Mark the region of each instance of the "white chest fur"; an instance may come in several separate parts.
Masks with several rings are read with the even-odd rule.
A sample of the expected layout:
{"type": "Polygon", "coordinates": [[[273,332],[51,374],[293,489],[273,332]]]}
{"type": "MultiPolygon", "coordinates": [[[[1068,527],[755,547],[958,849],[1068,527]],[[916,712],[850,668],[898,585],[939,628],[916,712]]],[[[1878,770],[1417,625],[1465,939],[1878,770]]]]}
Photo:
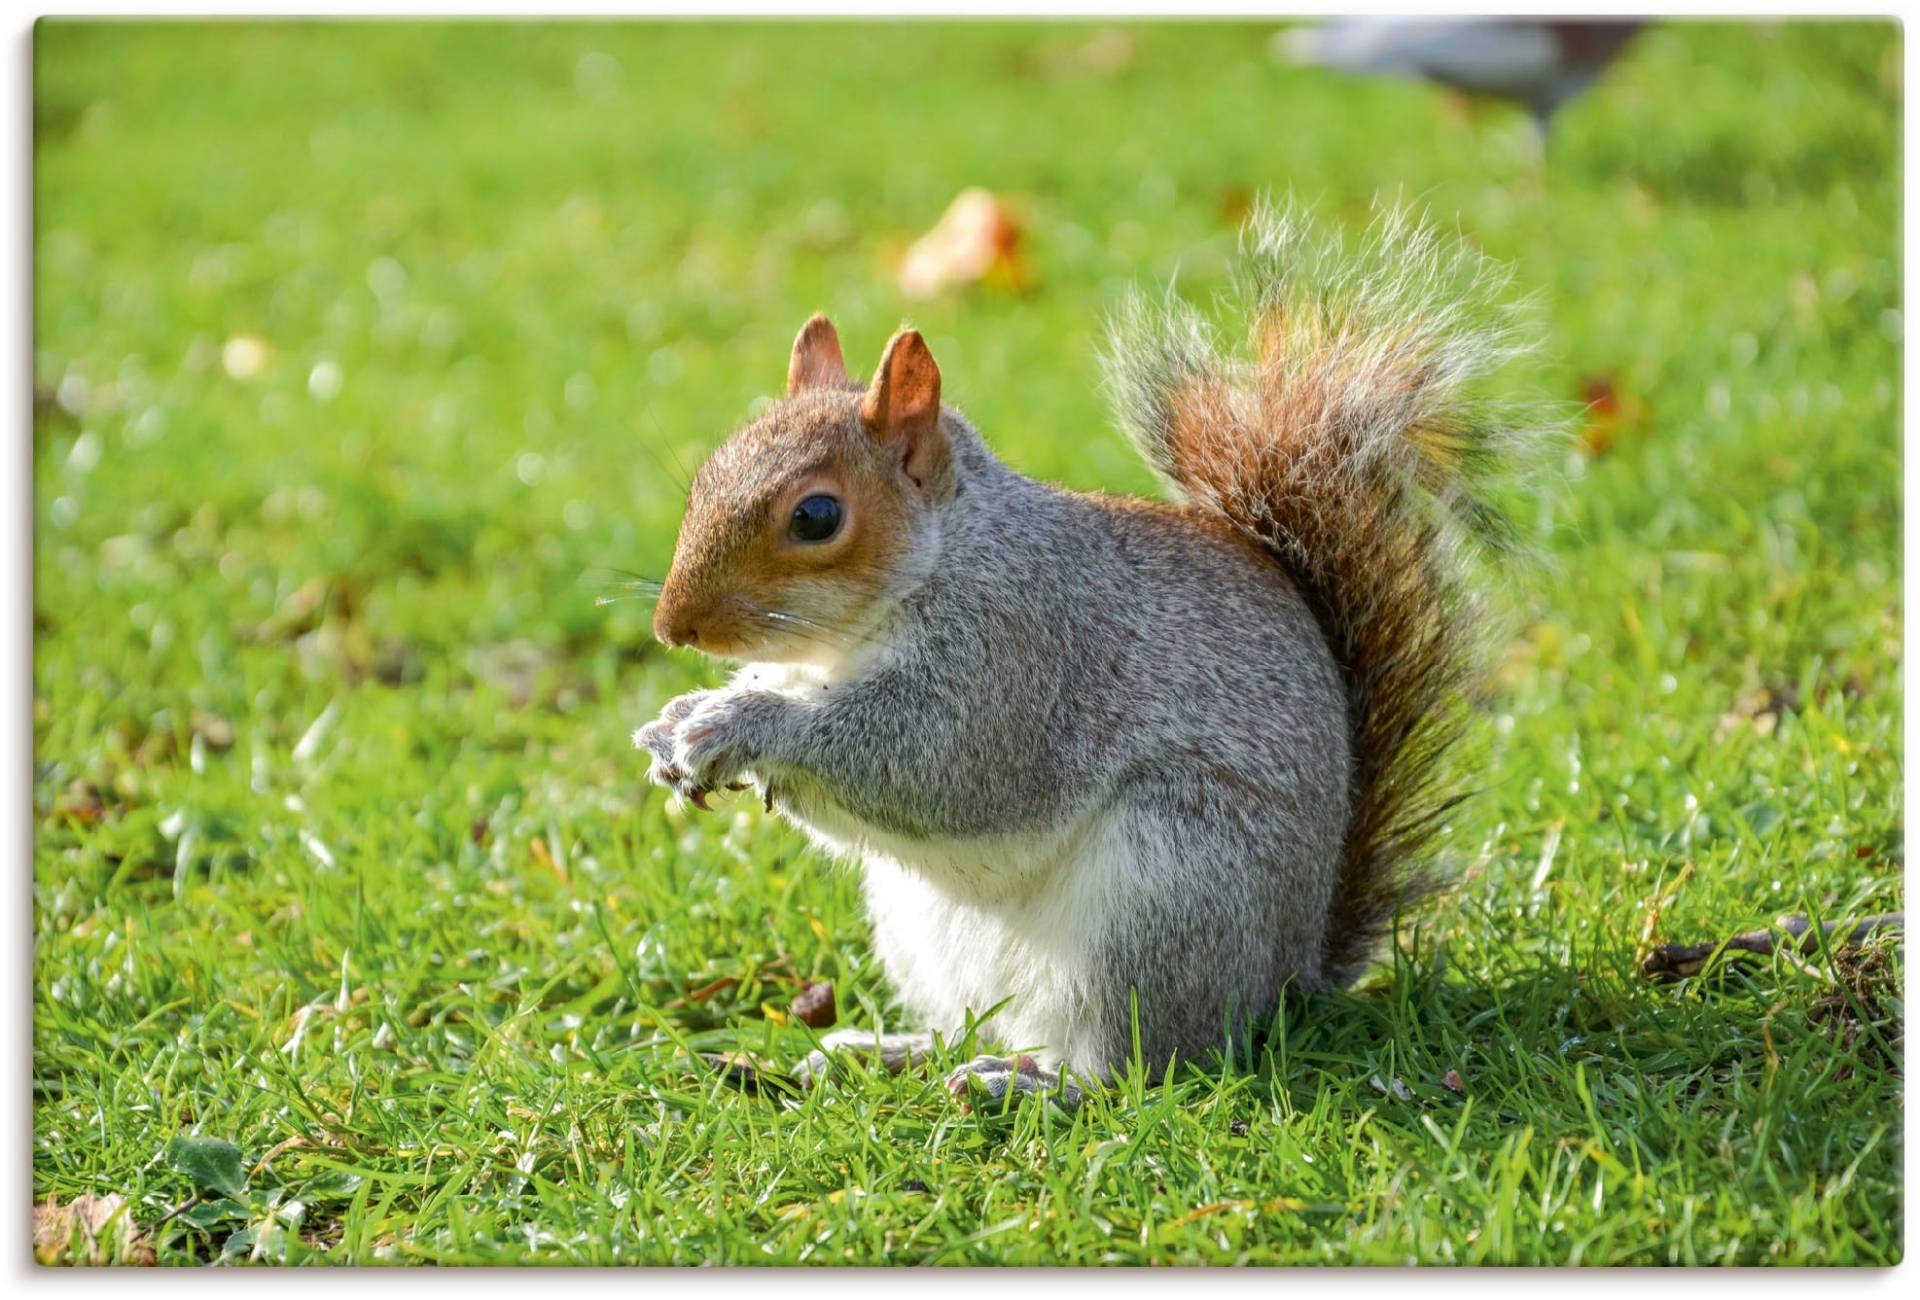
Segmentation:
{"type": "Polygon", "coordinates": [[[1030,1050],[1044,1059],[1096,1063],[1108,1041],[1096,959],[1100,934],[1131,870],[1125,838],[1111,819],[1094,819],[1049,836],[1023,840],[1003,836],[951,841],[903,841],[861,825],[834,809],[822,809],[802,824],[821,847],[859,862],[877,954],[901,1000],[919,1016],[924,1027],[950,1035],[1000,1007],[982,1035],[1012,1050],[1030,1050]]]}

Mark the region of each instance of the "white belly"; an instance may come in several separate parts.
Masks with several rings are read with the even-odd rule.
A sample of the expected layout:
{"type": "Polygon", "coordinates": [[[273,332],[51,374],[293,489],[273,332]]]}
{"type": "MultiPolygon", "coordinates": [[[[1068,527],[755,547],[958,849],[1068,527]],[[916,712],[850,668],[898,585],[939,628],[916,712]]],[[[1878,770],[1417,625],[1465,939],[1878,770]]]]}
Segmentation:
{"type": "Polygon", "coordinates": [[[835,810],[816,810],[805,827],[820,846],[859,861],[877,953],[901,1001],[930,1028],[952,1039],[973,1019],[996,1013],[981,1034],[1011,1050],[1030,1050],[1044,1059],[1090,1064],[1101,1061],[1110,1038],[1101,1018],[1112,1005],[1098,986],[1097,944],[1109,907],[1133,869],[1126,840],[1112,818],[1096,817],[1057,833],[1023,840],[1001,836],[953,841],[905,841],[859,824],[835,810]]]}

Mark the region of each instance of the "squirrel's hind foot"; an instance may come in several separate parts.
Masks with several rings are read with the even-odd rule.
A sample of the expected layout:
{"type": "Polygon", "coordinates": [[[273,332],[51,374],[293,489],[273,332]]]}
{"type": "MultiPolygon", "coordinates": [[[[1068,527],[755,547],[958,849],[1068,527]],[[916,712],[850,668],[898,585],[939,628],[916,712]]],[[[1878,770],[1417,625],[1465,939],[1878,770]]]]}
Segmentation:
{"type": "Polygon", "coordinates": [[[1042,1065],[1033,1057],[1025,1054],[1016,1057],[980,1056],[953,1071],[946,1079],[947,1090],[968,1110],[972,1109],[971,1099],[977,1092],[994,1102],[1000,1102],[1010,1090],[1019,1094],[1047,1094],[1067,1108],[1076,1107],[1083,1099],[1082,1089],[1070,1079],[1063,1082],[1059,1069],[1042,1065]]]}

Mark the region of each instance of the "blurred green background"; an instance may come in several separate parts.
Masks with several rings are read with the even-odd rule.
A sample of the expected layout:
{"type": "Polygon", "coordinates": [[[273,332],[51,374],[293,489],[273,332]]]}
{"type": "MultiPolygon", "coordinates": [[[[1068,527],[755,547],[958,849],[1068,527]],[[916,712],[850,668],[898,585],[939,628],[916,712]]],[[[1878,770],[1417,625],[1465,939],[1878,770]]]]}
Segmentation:
{"type": "Polygon", "coordinates": [[[158,1257],[611,1261],[1891,1261],[1899,1255],[1898,974],[1824,957],[1666,989],[1636,975],[1646,941],[1730,934],[1794,909],[1857,915],[1901,906],[1899,29],[1891,23],[1658,23],[1556,120],[1543,155],[1518,109],[1277,61],[1273,25],[39,23],[35,38],[35,1196],[120,1195],[158,1257]],[[860,371],[902,320],[926,332],[955,401],[1014,466],[1082,488],[1155,490],[1107,417],[1096,367],[1103,317],[1127,286],[1219,289],[1247,202],[1288,192],[1344,225],[1398,195],[1515,269],[1547,344],[1508,379],[1568,412],[1573,435],[1524,520],[1546,559],[1514,584],[1520,630],[1464,769],[1481,791],[1450,832],[1464,887],[1357,996],[1331,998],[1260,1067],[993,1127],[964,1123],[924,1080],[859,1080],[792,1109],[726,1091],[686,1054],[742,1047],[790,1061],[808,1040],[781,1012],[799,977],[833,979],[845,1021],[887,1013],[852,878],[754,809],[668,815],[627,744],[628,731],[714,670],[653,646],[638,603],[596,604],[588,569],[665,570],[687,470],[778,390],[797,325],[827,309],[860,371]],[[991,188],[1020,222],[1025,273],[909,303],[894,284],[903,251],[967,185],[991,188]],[[193,1190],[162,1150],[193,1132],[238,1143],[252,1182],[229,1216],[155,1222],[193,1190]]]}

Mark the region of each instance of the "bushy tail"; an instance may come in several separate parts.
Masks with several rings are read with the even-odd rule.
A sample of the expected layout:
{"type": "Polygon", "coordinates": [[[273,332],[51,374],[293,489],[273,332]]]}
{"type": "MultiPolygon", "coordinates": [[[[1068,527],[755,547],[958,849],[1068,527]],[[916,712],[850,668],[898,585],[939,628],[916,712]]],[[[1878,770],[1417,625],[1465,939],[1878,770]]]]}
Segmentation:
{"type": "Polygon", "coordinates": [[[1351,815],[1324,955],[1325,976],[1343,984],[1364,970],[1394,912],[1431,888],[1428,840],[1452,801],[1437,763],[1465,722],[1469,697],[1481,679],[1489,624],[1470,579],[1475,549],[1508,547],[1512,533],[1482,495],[1491,482],[1522,466],[1542,440],[1480,389],[1487,375],[1518,350],[1510,311],[1499,302],[1507,277],[1484,258],[1398,211],[1380,211],[1364,236],[1350,241],[1318,231],[1300,211],[1262,206],[1243,232],[1238,280],[1250,329],[1251,361],[1221,352],[1198,312],[1174,298],[1159,308],[1133,299],[1113,324],[1107,363],[1122,422],[1147,459],[1191,505],[1216,512],[1258,539],[1290,573],[1321,623],[1348,686],[1352,742],[1351,815]]]}

